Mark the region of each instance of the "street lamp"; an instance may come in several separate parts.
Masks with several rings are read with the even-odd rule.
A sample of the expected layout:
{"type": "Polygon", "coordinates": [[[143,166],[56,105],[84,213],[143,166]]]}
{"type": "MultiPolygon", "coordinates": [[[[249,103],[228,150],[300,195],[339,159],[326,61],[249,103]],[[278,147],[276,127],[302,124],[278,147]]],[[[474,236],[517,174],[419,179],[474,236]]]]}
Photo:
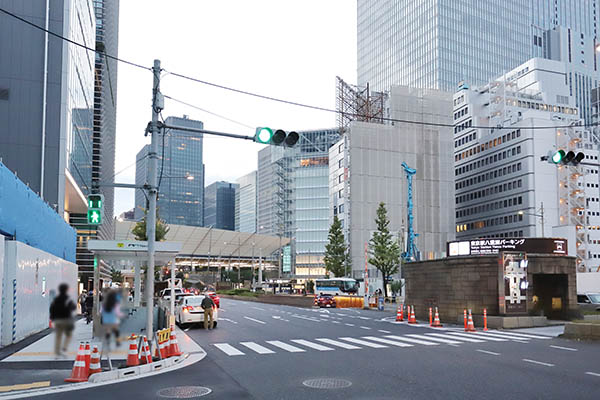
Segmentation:
{"type": "Polygon", "coordinates": [[[534,216],[542,218],[541,219],[542,233],[542,237],[545,237],[544,230],[544,210],[543,201],[541,204],[540,213],[533,213],[522,211],[518,211],[518,215],[530,215],[534,216]]]}
{"type": "Polygon", "coordinates": [[[163,176],[163,179],[186,179],[190,181],[192,181],[196,178],[194,176],[189,173],[187,173],[183,176],[163,176]]]}

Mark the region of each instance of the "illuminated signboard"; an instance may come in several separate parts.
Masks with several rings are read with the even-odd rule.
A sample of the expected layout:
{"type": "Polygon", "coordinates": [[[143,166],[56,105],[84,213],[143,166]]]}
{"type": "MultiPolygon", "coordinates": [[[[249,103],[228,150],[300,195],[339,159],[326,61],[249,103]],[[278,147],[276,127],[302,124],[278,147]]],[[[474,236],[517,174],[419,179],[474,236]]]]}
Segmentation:
{"type": "Polygon", "coordinates": [[[538,254],[549,254],[561,256],[568,256],[567,243],[567,239],[543,238],[505,238],[501,239],[477,239],[466,241],[447,242],[447,253],[449,257],[458,256],[497,255],[504,251],[509,251],[524,252],[538,254]]]}
{"type": "Polygon", "coordinates": [[[527,255],[524,253],[503,252],[501,256],[501,264],[503,280],[499,284],[499,293],[504,294],[500,298],[500,314],[508,315],[523,314],[527,314],[527,291],[529,284],[527,279],[528,265],[527,255]]]}

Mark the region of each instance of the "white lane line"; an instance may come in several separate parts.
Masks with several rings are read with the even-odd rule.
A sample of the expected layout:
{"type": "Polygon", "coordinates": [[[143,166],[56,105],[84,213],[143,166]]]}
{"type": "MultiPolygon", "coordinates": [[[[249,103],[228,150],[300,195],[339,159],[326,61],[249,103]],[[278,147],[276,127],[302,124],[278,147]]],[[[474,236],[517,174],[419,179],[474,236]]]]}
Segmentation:
{"type": "Polygon", "coordinates": [[[353,343],[373,348],[386,348],[389,346],[381,345],[382,344],[373,343],[358,339],[350,337],[340,337],[339,339],[347,341],[353,343]]]}
{"type": "Polygon", "coordinates": [[[361,329],[369,330],[373,329],[372,328],[364,326],[360,326],[361,329]]]}
{"type": "Polygon", "coordinates": [[[356,346],[341,342],[332,339],[322,338],[318,338],[314,340],[317,340],[324,343],[339,347],[346,349],[360,349],[362,348],[356,346]]]}
{"type": "Polygon", "coordinates": [[[253,342],[241,342],[240,344],[254,351],[259,354],[274,354],[275,352],[265,347],[253,342]]]}
{"type": "Polygon", "coordinates": [[[483,353],[493,355],[500,355],[500,353],[498,353],[490,351],[485,350],[477,349],[477,351],[483,353]]]}
{"type": "Polygon", "coordinates": [[[335,349],[328,347],[302,339],[293,339],[295,340],[291,340],[291,341],[301,345],[321,351],[331,351],[335,349]]]}
{"type": "Polygon", "coordinates": [[[389,331],[383,330],[378,330],[379,332],[388,334],[392,332],[389,331]]]}
{"type": "MultiPolygon", "coordinates": [[[[494,337],[488,335],[484,336],[482,335],[478,335],[477,338],[492,341],[497,341],[501,342],[508,341],[509,339],[494,337]]],[[[473,335],[468,333],[452,332],[448,332],[449,335],[451,335],[459,337],[465,337],[472,338],[475,336],[473,335]]]]}
{"type": "Polygon", "coordinates": [[[426,333],[426,335],[434,336],[446,339],[454,339],[466,342],[477,343],[485,343],[485,341],[484,340],[468,338],[454,336],[446,334],[430,333],[426,333]]]}
{"type": "Polygon", "coordinates": [[[265,309],[258,307],[253,306],[252,308],[251,306],[251,308],[263,311],[267,311],[265,309]]]}
{"type": "Polygon", "coordinates": [[[538,361],[527,359],[522,359],[523,361],[536,364],[545,366],[549,367],[553,367],[555,366],[554,364],[546,363],[538,361]]]}
{"type": "Polygon", "coordinates": [[[391,345],[399,347],[413,347],[413,345],[399,342],[390,340],[388,339],[371,336],[365,336],[364,339],[366,339],[374,341],[391,345]]]}
{"type": "Polygon", "coordinates": [[[289,352],[305,352],[305,350],[299,348],[285,343],[280,341],[266,341],[266,343],[268,343],[272,345],[280,348],[289,352]]]}
{"type": "Polygon", "coordinates": [[[558,346],[552,345],[549,346],[552,348],[564,350],[571,351],[578,351],[578,349],[565,347],[558,346]]]}
{"type": "Polygon", "coordinates": [[[420,339],[434,341],[443,343],[448,344],[462,344],[462,343],[458,341],[440,338],[427,336],[415,334],[406,335],[406,336],[413,337],[420,339]]]}
{"type": "Polygon", "coordinates": [[[227,318],[220,317],[219,320],[220,322],[221,320],[224,321],[230,322],[234,324],[237,324],[237,322],[227,318]]]}
{"type": "Polygon", "coordinates": [[[340,322],[338,321],[330,321],[335,324],[340,324],[340,322]]]}
{"type": "Polygon", "coordinates": [[[357,317],[364,320],[369,320],[372,318],[367,317],[359,316],[357,317]]]}
{"type": "Polygon", "coordinates": [[[244,318],[261,324],[266,324],[265,322],[255,319],[245,316],[244,317],[244,318]]]}
{"type": "Polygon", "coordinates": [[[600,373],[588,372],[584,373],[590,375],[600,377],[600,373]]]}
{"type": "Polygon", "coordinates": [[[527,334],[512,332],[505,332],[495,331],[492,333],[502,335],[508,335],[526,340],[532,339],[552,339],[552,337],[546,336],[527,334]]]}
{"type": "Polygon", "coordinates": [[[402,337],[404,336],[387,335],[386,337],[391,339],[409,342],[409,343],[413,343],[425,345],[439,345],[439,343],[431,342],[426,341],[412,338],[402,337]]]}
{"type": "Polygon", "coordinates": [[[297,318],[314,322],[321,322],[321,320],[312,317],[308,317],[301,315],[295,314],[291,316],[297,318]]]}
{"type": "Polygon", "coordinates": [[[511,341],[524,344],[528,344],[531,342],[521,340],[517,340],[515,339],[511,341]]]}
{"type": "Polygon", "coordinates": [[[478,335],[484,337],[494,337],[512,340],[521,340],[521,341],[525,340],[529,340],[530,339],[525,339],[508,335],[504,334],[499,334],[487,332],[476,332],[473,334],[478,335]]]}
{"type": "Polygon", "coordinates": [[[356,326],[354,324],[346,323],[344,324],[347,326],[352,326],[350,327],[356,326]]]}
{"type": "Polygon", "coordinates": [[[185,327],[184,332],[186,332],[190,330],[190,327],[186,328],[185,327]]]}
{"type": "Polygon", "coordinates": [[[215,343],[217,344],[213,344],[213,345],[226,354],[230,356],[243,355],[245,354],[232,346],[226,343],[215,343]]]}

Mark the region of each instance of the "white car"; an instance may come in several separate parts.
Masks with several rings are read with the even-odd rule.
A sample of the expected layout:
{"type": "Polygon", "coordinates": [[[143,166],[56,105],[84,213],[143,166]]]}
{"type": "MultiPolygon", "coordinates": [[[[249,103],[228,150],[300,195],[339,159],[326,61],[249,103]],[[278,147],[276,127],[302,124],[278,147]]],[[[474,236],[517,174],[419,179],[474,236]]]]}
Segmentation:
{"type": "MultiPolygon", "coordinates": [[[[199,295],[197,296],[187,296],[183,297],[176,303],[175,310],[176,323],[181,326],[188,324],[199,323],[204,323],[204,311],[201,304],[205,297],[204,295],[199,295]]],[[[213,321],[214,319],[213,327],[216,328],[218,321],[218,309],[215,305],[213,308],[213,321]]]]}
{"type": "MultiPolygon", "coordinates": [[[[168,300],[170,299],[171,289],[169,288],[165,288],[167,289],[164,289],[160,292],[159,297],[164,300],[168,300]]],[[[176,296],[181,294],[183,293],[183,289],[179,288],[174,288],[174,292],[176,296]]]]}

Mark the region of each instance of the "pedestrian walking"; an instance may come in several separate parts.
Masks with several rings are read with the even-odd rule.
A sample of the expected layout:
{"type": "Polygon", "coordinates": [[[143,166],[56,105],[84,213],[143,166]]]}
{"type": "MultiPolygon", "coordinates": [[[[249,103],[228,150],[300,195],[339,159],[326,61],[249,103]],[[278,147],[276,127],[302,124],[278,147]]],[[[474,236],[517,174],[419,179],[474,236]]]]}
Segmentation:
{"type": "Polygon", "coordinates": [[[92,320],[93,311],[94,299],[94,294],[92,290],[90,290],[87,295],[85,299],[85,309],[86,323],[89,324],[92,320]]]}
{"type": "Polygon", "coordinates": [[[74,323],[72,315],[73,311],[77,308],[76,304],[70,298],[68,294],[69,286],[65,283],[61,283],[58,288],[59,294],[52,302],[50,308],[50,316],[55,328],[55,346],[54,350],[56,356],[64,356],[67,350],[74,328],[74,323]]]}
{"type": "Polygon", "coordinates": [[[106,340],[108,344],[112,335],[114,334],[117,347],[120,345],[119,332],[120,319],[122,316],[120,309],[121,295],[117,290],[110,290],[106,296],[106,298],[102,305],[101,316],[101,323],[104,329],[106,340]]]}
{"type": "Polygon", "coordinates": [[[214,322],[213,309],[215,305],[214,301],[207,295],[205,295],[205,296],[201,303],[201,307],[203,308],[204,312],[204,328],[207,329],[212,329],[213,327],[214,322]],[[208,321],[210,318],[210,324],[208,321]]]}

